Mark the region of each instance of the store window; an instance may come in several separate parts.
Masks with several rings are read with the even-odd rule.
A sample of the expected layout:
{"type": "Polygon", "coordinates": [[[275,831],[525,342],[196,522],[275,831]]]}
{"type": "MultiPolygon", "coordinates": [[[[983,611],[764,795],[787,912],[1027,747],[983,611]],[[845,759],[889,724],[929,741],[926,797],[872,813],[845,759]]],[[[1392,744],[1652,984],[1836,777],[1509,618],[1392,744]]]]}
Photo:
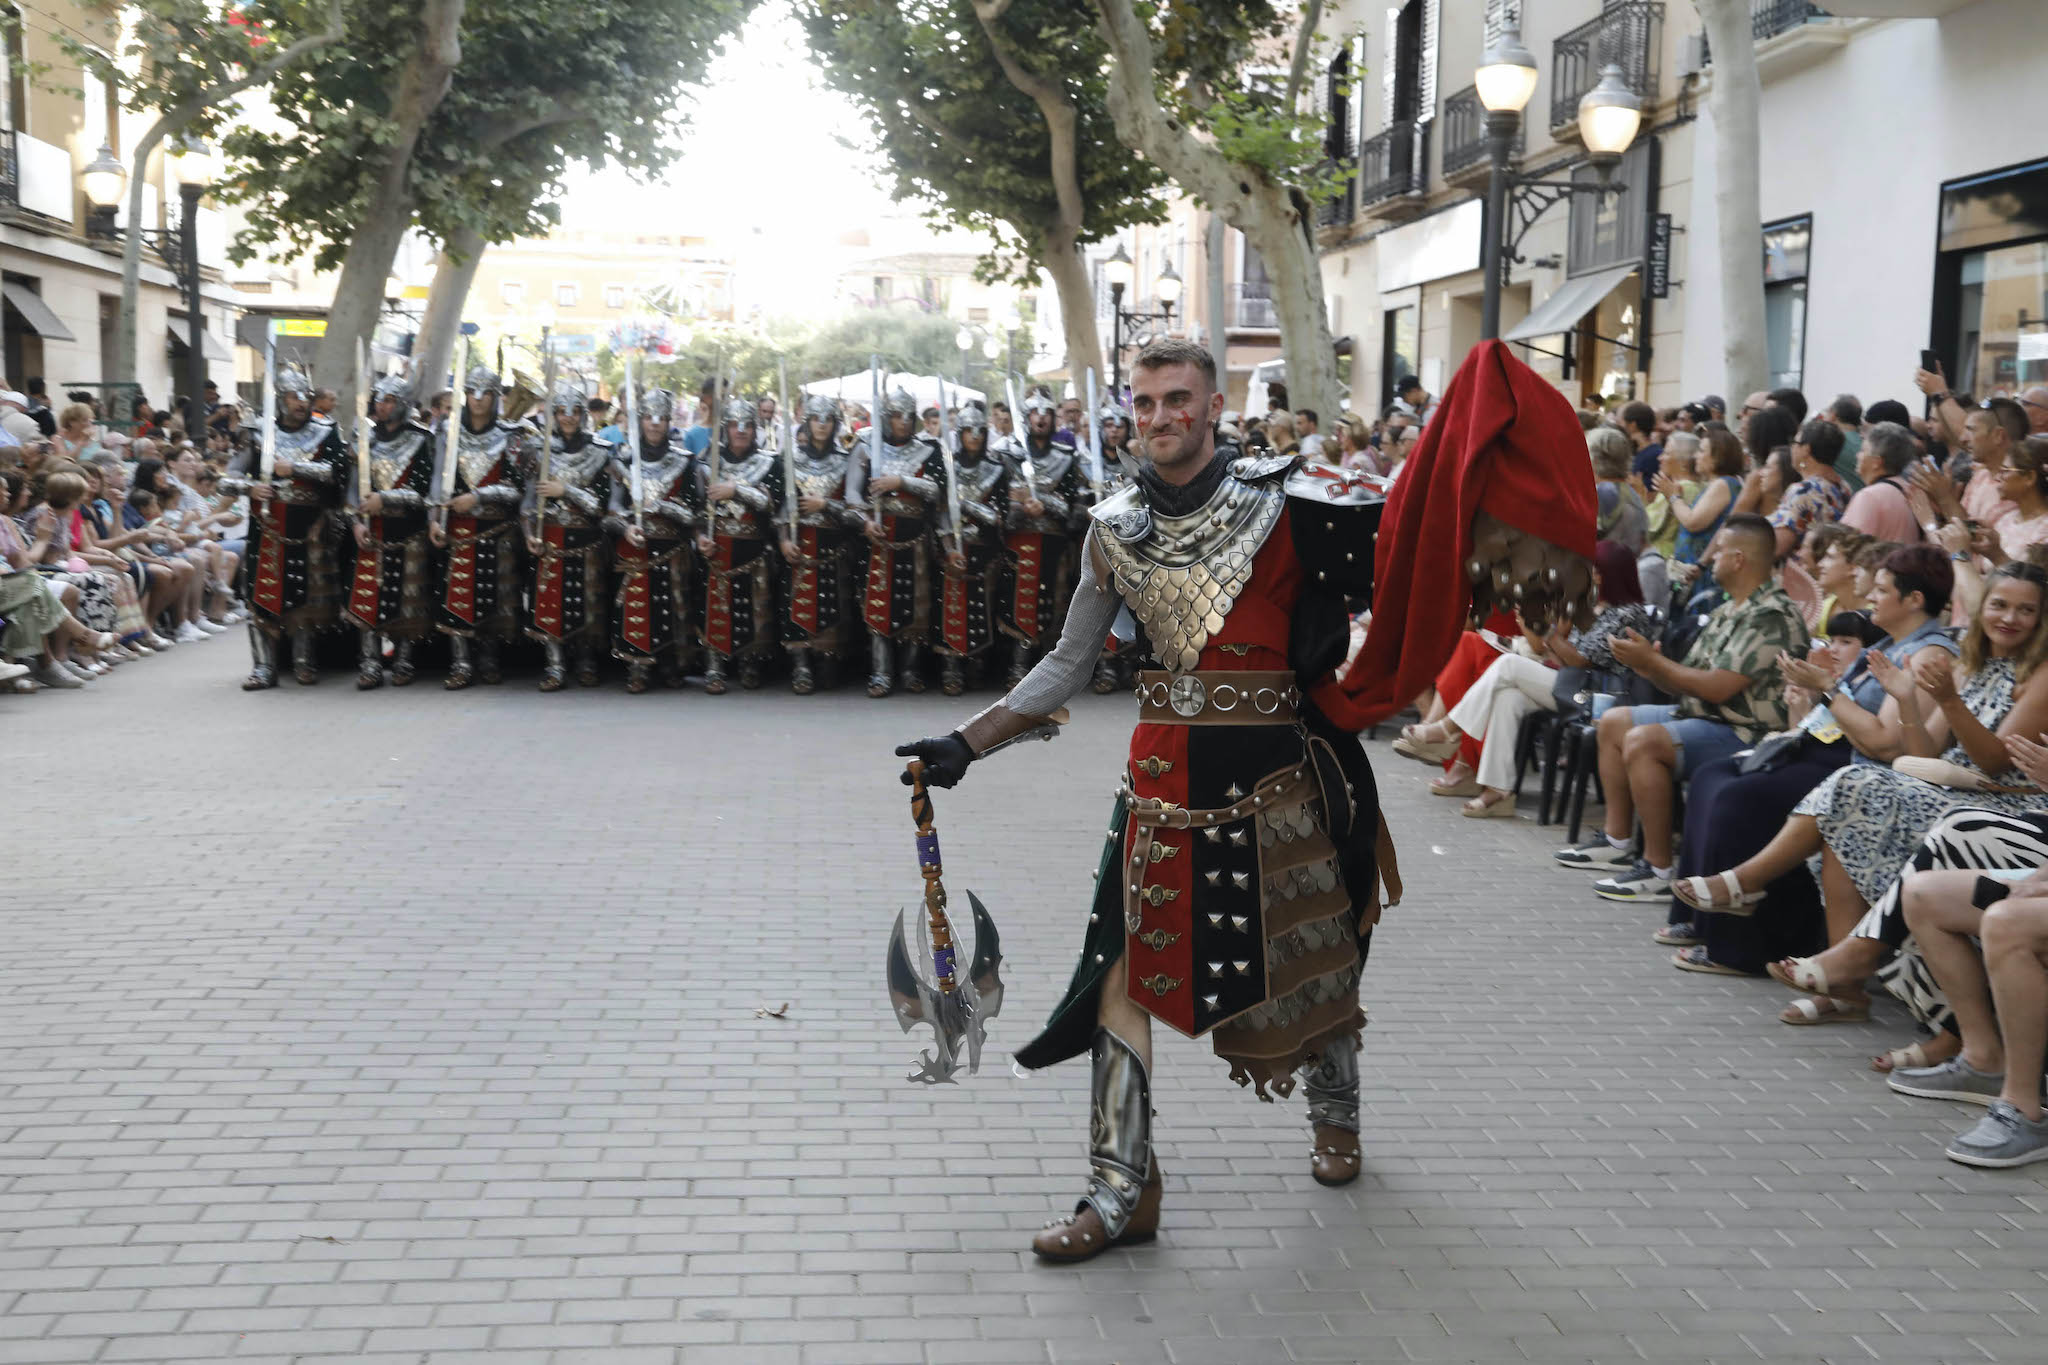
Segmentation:
{"type": "Polygon", "coordinates": [[[2048,382],[2048,160],[2029,163],[1946,184],[1942,192],[1933,317],[1933,345],[1947,371],[1951,388],[1979,399],[2048,382]]]}
{"type": "Polygon", "coordinates": [[[1763,226],[1763,238],[1767,361],[1771,388],[1802,386],[1807,297],[1807,282],[1812,222],[1811,214],[1763,226]]]}
{"type": "Polygon", "coordinates": [[[1383,320],[1380,407],[1382,411],[1391,405],[1395,397],[1393,386],[1400,377],[1418,374],[1419,334],[1418,308],[1413,304],[1384,311],[1383,320]]]}

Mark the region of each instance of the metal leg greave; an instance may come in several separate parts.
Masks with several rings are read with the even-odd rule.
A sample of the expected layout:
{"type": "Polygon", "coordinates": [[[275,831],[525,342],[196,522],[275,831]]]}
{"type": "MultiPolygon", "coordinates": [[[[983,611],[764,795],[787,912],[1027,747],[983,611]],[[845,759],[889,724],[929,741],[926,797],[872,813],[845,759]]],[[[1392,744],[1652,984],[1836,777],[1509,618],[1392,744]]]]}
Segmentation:
{"type": "Polygon", "coordinates": [[[1359,1037],[1351,1032],[1327,1045],[1318,1061],[1301,1069],[1302,1084],[1314,1137],[1310,1173],[1319,1183],[1330,1186],[1349,1184],[1360,1171],[1360,1104],[1359,1037]]]}
{"type": "Polygon", "coordinates": [[[309,628],[293,632],[292,639],[293,669],[296,680],[302,685],[314,685],[318,679],[314,634],[309,628]]]}
{"type": "Polygon", "coordinates": [[[369,690],[382,686],[385,680],[382,663],[381,639],[375,630],[360,630],[359,635],[359,655],[356,685],[359,690],[369,690]]]}
{"type": "Polygon", "coordinates": [[[905,691],[914,694],[922,693],[926,688],[920,665],[920,645],[907,641],[902,647],[900,655],[899,683],[905,691]]]}
{"type": "Polygon", "coordinates": [[[1112,1242],[1124,1234],[1153,1175],[1149,1078],[1141,1058],[1126,1042],[1106,1028],[1097,1027],[1092,1046],[1090,1181],[1081,1203],[1096,1210],[1112,1242]]]}
{"type": "Polygon", "coordinates": [[[722,695],[727,691],[726,674],[726,657],[713,650],[706,649],[705,693],[709,695],[722,695]]]}
{"type": "Polygon", "coordinates": [[[586,645],[576,651],[576,673],[579,686],[586,687],[595,687],[599,685],[600,679],[599,663],[595,651],[586,645]]]}
{"type": "Polygon", "coordinates": [[[409,640],[400,640],[396,645],[391,677],[393,686],[404,686],[410,684],[416,675],[416,667],[413,660],[415,641],[409,640]]]}
{"type": "Polygon", "coordinates": [[[258,690],[274,687],[277,682],[277,663],[276,640],[253,621],[248,626],[252,660],[252,669],[243,686],[245,690],[258,690]]]}
{"type": "Polygon", "coordinates": [[[538,689],[544,692],[558,691],[565,685],[567,675],[563,646],[558,640],[548,639],[542,641],[545,659],[543,675],[538,689]]]}
{"type": "Polygon", "coordinates": [[[894,686],[892,641],[885,636],[870,634],[870,673],[868,688],[870,696],[879,698],[889,695],[894,686]]]}
{"type": "Polygon", "coordinates": [[[478,641],[478,676],[485,684],[497,684],[502,682],[501,645],[497,639],[485,638],[478,641]]]}
{"type": "Polygon", "coordinates": [[[809,695],[815,691],[815,677],[811,662],[811,651],[804,647],[795,647],[790,650],[792,662],[791,687],[793,693],[797,695],[809,695]]]}
{"type": "Polygon", "coordinates": [[[449,690],[458,690],[469,687],[474,679],[470,638],[458,635],[449,636],[451,655],[450,669],[444,685],[449,690]]]}

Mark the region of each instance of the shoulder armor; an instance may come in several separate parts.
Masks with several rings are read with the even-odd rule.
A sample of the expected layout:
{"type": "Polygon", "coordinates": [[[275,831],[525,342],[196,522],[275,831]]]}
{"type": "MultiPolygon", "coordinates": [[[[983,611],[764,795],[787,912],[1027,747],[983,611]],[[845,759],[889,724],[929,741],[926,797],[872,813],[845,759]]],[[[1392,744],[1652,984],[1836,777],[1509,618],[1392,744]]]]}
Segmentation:
{"type": "Polygon", "coordinates": [[[1138,486],[1131,484],[1088,508],[1090,517],[1120,541],[1135,542],[1143,539],[1150,531],[1152,519],[1150,509],[1140,498],[1138,486]]]}
{"type": "Polygon", "coordinates": [[[1292,470],[1301,462],[1298,456],[1268,454],[1264,455],[1242,456],[1232,461],[1229,472],[1234,477],[1243,482],[1260,482],[1275,478],[1292,470]]]}
{"type": "Polygon", "coordinates": [[[1384,501],[1385,494],[1379,481],[1331,466],[1317,464],[1300,466],[1288,474],[1283,488],[1288,496],[1336,506],[1360,506],[1384,501]]]}

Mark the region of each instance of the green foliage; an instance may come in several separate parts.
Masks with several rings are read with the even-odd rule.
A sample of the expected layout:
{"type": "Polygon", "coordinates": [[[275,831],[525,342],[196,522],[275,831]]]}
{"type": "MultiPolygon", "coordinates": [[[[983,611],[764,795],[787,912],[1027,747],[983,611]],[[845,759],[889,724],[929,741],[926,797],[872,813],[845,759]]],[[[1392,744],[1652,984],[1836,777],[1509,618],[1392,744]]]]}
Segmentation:
{"type": "MultiPolygon", "coordinates": [[[[923,202],[933,220],[985,233],[999,244],[979,270],[984,279],[1034,277],[1046,236],[1060,218],[1046,125],[1035,102],[1008,81],[968,0],[799,0],[797,8],[826,81],[853,99],[870,119],[873,139],[895,176],[895,198],[923,202]]],[[[1089,8],[1072,0],[1016,0],[1000,22],[1019,63],[1034,75],[1055,80],[1076,112],[1077,176],[1086,213],[1080,241],[1098,241],[1133,223],[1159,221],[1164,176],[1120,145],[1105,105],[1104,50],[1089,8]]]]}
{"type": "MultiPolygon", "coordinates": [[[[722,44],[759,0],[467,0],[461,30],[462,59],[449,92],[430,118],[408,169],[408,188],[424,232],[444,241],[460,226],[475,226],[489,243],[545,232],[557,216],[547,199],[568,164],[612,160],[648,174],[673,160],[685,121],[674,111],[686,86],[701,80],[722,44]]],[[[349,0],[349,36],[318,63],[275,84],[272,104],[283,128],[241,126],[226,142],[240,178],[228,196],[245,205],[249,224],[233,248],[245,260],[267,245],[312,252],[322,269],[338,265],[372,195],[380,155],[397,131],[389,116],[399,75],[421,38],[417,5],[408,0],[349,0]]]]}
{"type": "MultiPolygon", "coordinates": [[[[876,354],[891,371],[959,377],[963,358],[956,344],[959,322],[944,315],[900,307],[855,310],[823,321],[777,318],[760,332],[698,327],[672,357],[643,356],[635,361],[636,381],[691,394],[720,367],[738,374],[740,392],[772,395],[776,390],[778,358],[786,356],[792,400],[805,382],[863,371],[876,354]]],[[[599,352],[597,368],[609,390],[616,392],[624,370],[619,358],[607,350],[599,352]]],[[[1029,352],[1029,336],[1021,330],[1016,339],[1019,364],[1029,352]]],[[[973,355],[973,372],[978,382],[988,370],[977,350],[973,355]]]]}

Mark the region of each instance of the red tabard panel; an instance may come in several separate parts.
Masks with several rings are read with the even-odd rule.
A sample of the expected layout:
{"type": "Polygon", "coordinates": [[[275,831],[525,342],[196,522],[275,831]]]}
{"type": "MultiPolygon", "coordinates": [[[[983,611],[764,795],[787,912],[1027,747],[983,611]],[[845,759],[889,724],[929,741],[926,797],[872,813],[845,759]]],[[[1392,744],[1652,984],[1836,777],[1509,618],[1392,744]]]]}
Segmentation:
{"type": "Polygon", "coordinates": [[[444,601],[445,608],[455,618],[469,624],[475,624],[475,577],[477,557],[476,534],[479,524],[473,516],[450,516],[448,526],[449,554],[444,601]]]}
{"type": "MultiPolygon", "coordinates": [[[[870,545],[869,568],[863,608],[863,618],[870,629],[881,634],[891,634],[893,626],[891,609],[894,590],[895,559],[898,551],[882,545],[870,545]]],[[[897,537],[896,517],[884,513],[879,519],[884,536],[892,541],[897,537]]]]}
{"type": "MultiPolygon", "coordinates": [[[[561,638],[563,627],[563,563],[561,559],[544,555],[538,562],[534,602],[534,621],[537,628],[555,638],[561,638]]],[[[543,530],[543,542],[545,546],[558,551],[564,546],[567,527],[550,523],[543,530]]]]}
{"type": "Polygon", "coordinates": [[[383,517],[371,517],[368,523],[370,544],[357,546],[348,610],[353,619],[372,626],[379,622],[383,525],[383,517]]]}
{"type": "Polygon", "coordinates": [[[1006,542],[1016,561],[1014,600],[1014,626],[1028,638],[1036,641],[1040,633],[1040,593],[1044,572],[1044,536],[1027,532],[1011,535],[1006,542]]]}
{"type": "Polygon", "coordinates": [[[646,653],[653,653],[653,638],[648,565],[650,556],[646,547],[635,547],[622,536],[616,544],[616,561],[622,576],[620,637],[629,645],[646,653]]]}
{"type": "Polygon", "coordinates": [[[733,542],[730,536],[715,536],[707,567],[706,610],[706,640],[712,651],[729,657],[733,652],[733,625],[731,611],[732,586],[729,574],[733,561],[733,542]]]}
{"type": "MultiPolygon", "coordinates": [[[[1126,995],[1140,1008],[1188,1036],[1195,1035],[1196,969],[1192,930],[1194,906],[1192,831],[1171,829],[1139,830],[1134,824],[1126,828],[1123,865],[1126,904],[1141,911],[1137,930],[1126,927],[1126,995]],[[1148,849],[1154,842],[1162,847],[1162,857],[1153,862],[1148,849]],[[1156,887],[1159,905],[1151,904],[1156,887]]],[[[1187,805],[1188,726],[1140,724],[1131,739],[1132,778],[1136,795],[1187,805]],[[1160,775],[1152,778],[1134,765],[1152,757],[1163,761],[1160,775]]]]}
{"type": "MultiPolygon", "coordinates": [[[[819,628],[818,574],[816,568],[799,565],[792,569],[790,593],[790,610],[792,622],[808,633],[815,634],[819,628]]],[[[813,528],[799,527],[797,543],[800,553],[807,559],[815,561],[819,551],[817,531],[813,528]]]]}
{"type": "Polygon", "coordinates": [[[259,519],[263,532],[253,596],[254,605],[274,617],[284,612],[284,591],[283,576],[286,529],[285,506],[274,496],[261,504],[259,519]]]}

